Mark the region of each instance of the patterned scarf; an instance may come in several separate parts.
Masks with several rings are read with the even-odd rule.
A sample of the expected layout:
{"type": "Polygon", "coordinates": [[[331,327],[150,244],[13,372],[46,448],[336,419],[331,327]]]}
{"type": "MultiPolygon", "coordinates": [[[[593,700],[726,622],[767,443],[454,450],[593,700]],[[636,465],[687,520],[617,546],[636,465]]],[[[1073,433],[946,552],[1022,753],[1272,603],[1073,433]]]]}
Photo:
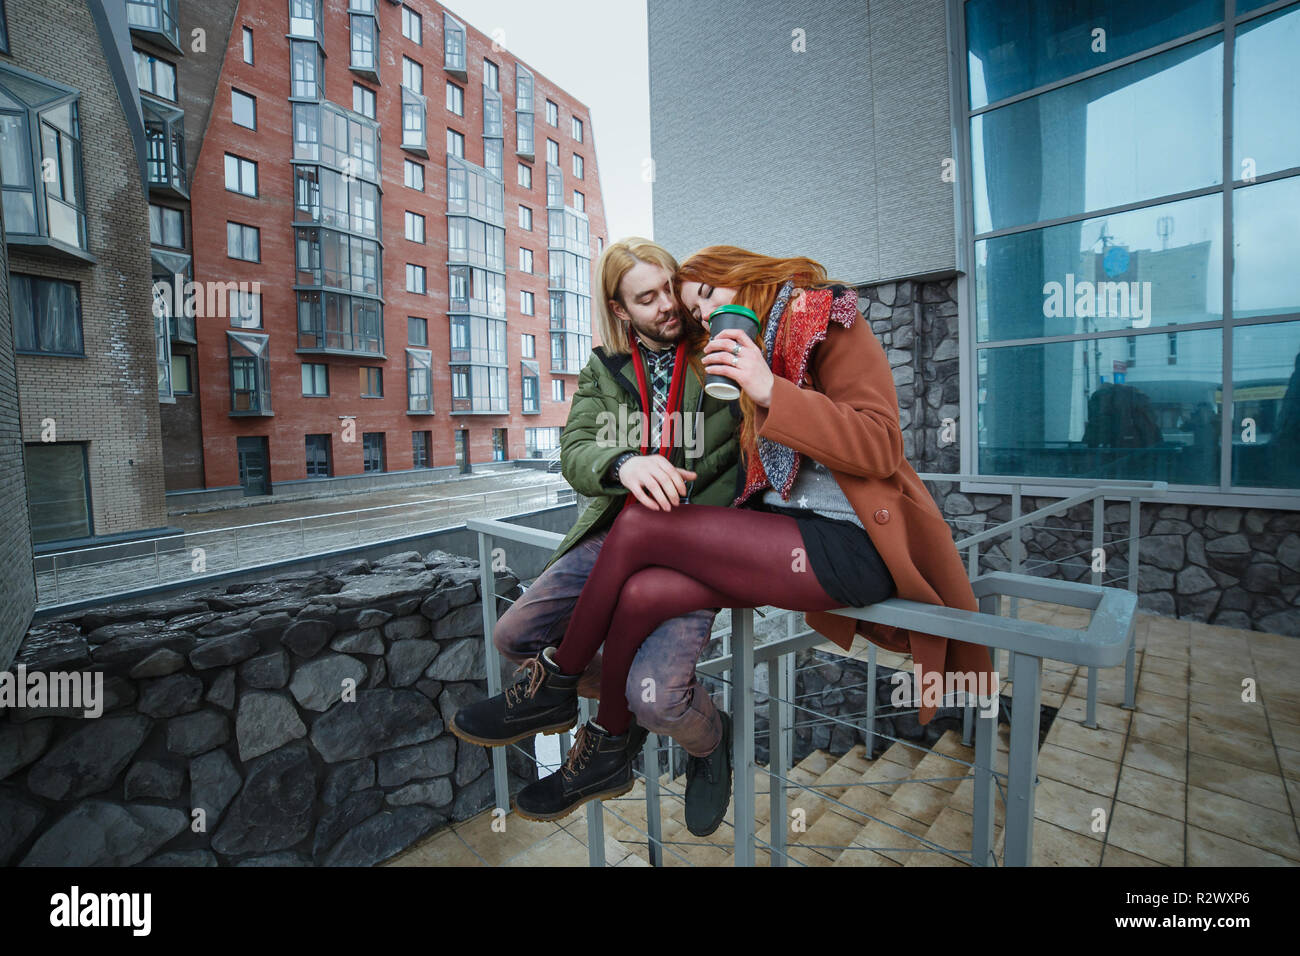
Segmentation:
{"type": "MultiPolygon", "coordinates": [[[[840,286],[838,296],[832,288],[805,290],[791,309],[787,308],[795,288],[793,281],[787,281],[779,290],[764,328],[764,346],[772,372],[803,388],[813,385],[807,369],[812,348],[825,339],[829,322],[834,321],[848,329],[859,315],[856,290],[840,286]]],[[[757,456],[747,456],[746,486],[733,505],[740,505],[755,493],[769,486],[775,488],[787,500],[803,458],[802,454],[780,443],[756,435],[757,456]]]]}

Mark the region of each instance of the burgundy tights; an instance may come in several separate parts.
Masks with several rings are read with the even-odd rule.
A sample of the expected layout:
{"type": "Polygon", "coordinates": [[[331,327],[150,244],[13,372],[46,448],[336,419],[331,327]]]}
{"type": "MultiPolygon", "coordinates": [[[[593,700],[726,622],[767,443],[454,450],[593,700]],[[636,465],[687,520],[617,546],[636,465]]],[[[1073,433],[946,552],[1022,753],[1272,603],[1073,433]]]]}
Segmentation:
{"type": "Polygon", "coordinates": [[[831,610],[842,605],[827,595],[807,561],[797,522],[792,517],[747,509],[705,505],[683,505],[666,512],[654,512],[633,499],[618,516],[604,542],[597,561],[580,596],[554,661],[564,673],[579,674],[604,644],[598,723],[613,736],[626,732],[632,718],[626,702],[626,682],[637,648],[660,623],[697,609],[772,605],[799,611],[831,610]]]}

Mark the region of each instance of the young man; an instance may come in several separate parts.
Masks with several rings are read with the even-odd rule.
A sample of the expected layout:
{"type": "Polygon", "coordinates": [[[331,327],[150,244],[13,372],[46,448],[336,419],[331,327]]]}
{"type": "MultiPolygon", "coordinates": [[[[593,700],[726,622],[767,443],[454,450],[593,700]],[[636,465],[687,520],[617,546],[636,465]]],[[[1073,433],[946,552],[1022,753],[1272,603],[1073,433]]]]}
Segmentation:
{"type": "MultiPolygon", "coordinates": [[[[607,246],[597,265],[597,307],[602,341],[581,373],[561,443],[562,474],[579,493],[593,499],[552,556],[547,568],[497,623],[493,641],[505,658],[528,667],[525,676],[499,698],[468,706],[451,718],[451,731],[468,742],[498,747],[537,733],[557,733],[577,724],[575,684],[580,695],[596,698],[600,680],[599,656],[579,678],[561,677],[549,667],[549,650],[560,642],[610,526],[630,494],[648,508],[670,510],[687,502],[730,506],[737,492],[738,418],[733,405],[705,395],[700,357],[709,334],[679,307],[671,282],[678,264],[666,250],[646,239],[630,238],[607,246]]],[[[648,730],[674,737],[689,753],[686,816],[691,833],[709,835],[719,826],[730,800],[730,724],[695,678],[695,665],[708,640],[716,609],[696,611],[664,623],[640,646],[626,685],[636,723],[617,745],[638,748],[648,730]]]]}

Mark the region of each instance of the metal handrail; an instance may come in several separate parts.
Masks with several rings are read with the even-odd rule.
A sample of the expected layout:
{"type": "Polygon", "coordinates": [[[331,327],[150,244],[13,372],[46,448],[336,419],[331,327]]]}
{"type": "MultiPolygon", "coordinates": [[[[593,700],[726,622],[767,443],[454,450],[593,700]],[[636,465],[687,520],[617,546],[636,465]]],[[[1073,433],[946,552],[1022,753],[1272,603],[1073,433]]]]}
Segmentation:
{"type": "MultiPolygon", "coordinates": [[[[971,581],[981,611],[973,612],[893,598],[870,607],[838,609],[833,614],[990,647],[995,669],[999,647],[1011,651],[1012,708],[1007,780],[1004,863],[1028,866],[1032,858],[1032,833],[1043,659],[1050,658],[1092,668],[1113,666],[1134,652],[1136,594],[1116,589],[993,571],[971,581]],[[1083,631],[1015,619],[998,617],[1003,595],[1091,610],[1091,622],[1083,631]]],[[[752,608],[732,608],[732,645],[723,656],[699,665],[700,673],[728,672],[732,683],[735,865],[753,865],[756,840],[754,822],[754,718],[753,669],[759,662],[768,664],[770,757],[767,773],[782,780],[791,762],[782,709],[790,708],[793,654],[825,640],[814,632],[792,634],[755,647],[752,608]]],[[[496,621],[495,582],[490,559],[494,539],[500,538],[539,547],[555,547],[563,535],[523,528],[495,519],[470,519],[466,528],[478,536],[488,695],[501,693],[500,658],[492,639],[496,621]]],[[[980,866],[993,862],[992,844],[997,773],[993,770],[996,716],[966,705],[966,726],[974,725],[975,763],[971,860],[980,866]]],[[[785,787],[771,788],[772,841],[768,845],[774,866],[785,859],[785,787]]],[[[594,866],[604,865],[603,811],[598,801],[587,807],[589,862],[594,866]]],[[[504,810],[509,804],[505,753],[498,748],[492,753],[496,803],[504,810]]],[[[647,801],[658,794],[658,763],[655,755],[653,776],[647,759],[647,801]]],[[[649,840],[656,843],[656,816],[648,805],[649,840]]],[[[874,652],[869,659],[869,680],[874,680],[874,652]]],[[[647,739],[647,754],[657,754],[647,739]]]]}

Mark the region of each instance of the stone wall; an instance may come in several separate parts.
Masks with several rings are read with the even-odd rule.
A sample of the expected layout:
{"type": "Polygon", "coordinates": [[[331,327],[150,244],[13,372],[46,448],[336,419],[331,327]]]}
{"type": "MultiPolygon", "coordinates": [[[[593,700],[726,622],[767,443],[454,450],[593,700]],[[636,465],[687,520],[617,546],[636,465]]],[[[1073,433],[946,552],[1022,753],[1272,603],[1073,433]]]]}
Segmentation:
{"type": "MultiPolygon", "coordinates": [[[[1142,507],[1138,605],[1148,612],[1236,628],[1300,637],[1300,511],[1168,504],[1155,501],[1142,507]]],[[[898,394],[905,455],[917,472],[960,472],[959,444],[941,442],[942,420],[960,416],[959,331],[956,279],[933,282],[904,281],[859,289],[859,305],[889,357],[898,394]]],[[[1037,524],[1022,536],[1025,573],[1071,580],[1089,580],[1092,543],[1092,507],[1089,503],[1037,524]]],[[[1010,495],[963,494],[955,482],[928,484],[957,538],[1010,519],[1010,495]]],[[[1114,586],[1127,587],[1128,503],[1108,505],[1105,511],[1106,580],[1114,586]]],[[[980,571],[1009,570],[1009,538],[983,550],[980,571]]],[[[1021,513],[1028,513],[1060,499],[1024,497],[1021,513]]]]}
{"type": "MultiPolygon", "coordinates": [[[[423,557],[414,551],[214,589],[198,590],[147,605],[110,605],[38,623],[28,634],[14,663],[35,671],[104,673],[103,715],[16,706],[0,712],[0,865],[368,865],[384,860],[449,822],[469,817],[493,803],[493,785],[486,749],[461,743],[444,728],[451,713],[485,693],[478,562],[436,550],[423,557]]],[[[514,574],[497,572],[496,591],[504,599],[520,594],[514,574]]],[[[522,757],[511,768],[527,772],[522,757]]]]}

